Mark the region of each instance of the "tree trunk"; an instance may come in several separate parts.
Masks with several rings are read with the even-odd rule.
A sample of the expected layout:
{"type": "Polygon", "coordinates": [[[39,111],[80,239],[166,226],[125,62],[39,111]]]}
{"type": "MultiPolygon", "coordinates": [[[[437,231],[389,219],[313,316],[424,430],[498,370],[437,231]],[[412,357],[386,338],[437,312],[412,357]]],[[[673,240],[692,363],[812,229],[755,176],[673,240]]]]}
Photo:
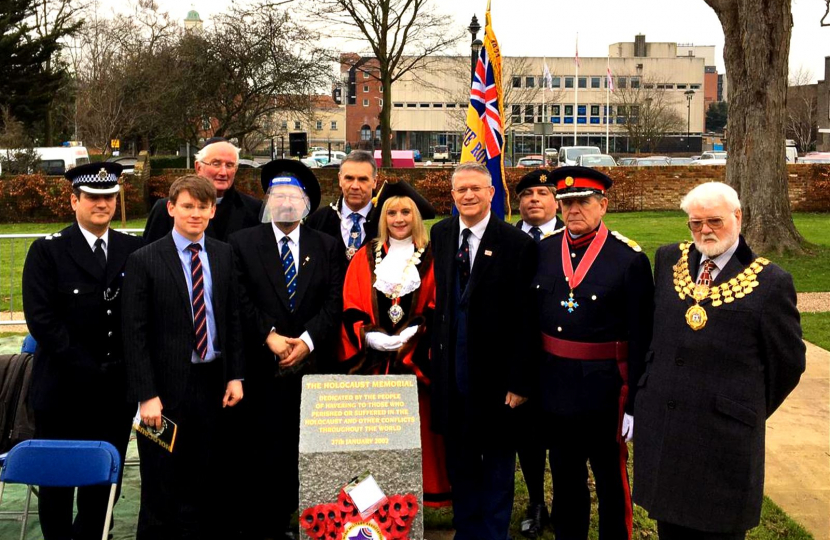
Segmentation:
{"type": "Polygon", "coordinates": [[[753,250],[763,253],[802,252],[802,238],[794,226],[788,196],[788,178],[785,160],[785,134],[788,64],[792,19],[791,0],[704,0],[712,7],[719,18],[725,34],[724,57],[729,89],[727,183],[738,191],[743,207],[743,233],[753,250]]]}
{"type": "Polygon", "coordinates": [[[391,92],[392,86],[391,73],[387,71],[381,71],[381,80],[383,87],[383,103],[380,114],[381,134],[382,168],[392,167],[391,150],[392,143],[391,138],[392,131],[391,126],[391,111],[392,107],[391,92]]]}

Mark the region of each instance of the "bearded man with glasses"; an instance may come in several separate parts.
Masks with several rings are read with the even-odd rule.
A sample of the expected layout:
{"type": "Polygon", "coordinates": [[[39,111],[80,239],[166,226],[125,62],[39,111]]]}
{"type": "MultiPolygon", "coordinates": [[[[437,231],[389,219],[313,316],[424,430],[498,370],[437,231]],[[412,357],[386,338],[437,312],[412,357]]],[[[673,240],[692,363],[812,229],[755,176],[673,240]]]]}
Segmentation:
{"type": "Polygon", "coordinates": [[[737,192],[726,184],[714,182],[699,185],[684,197],[681,207],[687,214],[693,241],[661,247],[655,257],[655,310],[652,344],[646,360],[646,371],[639,381],[635,409],[634,501],[648,511],[650,518],[657,520],[659,539],[700,539],[743,540],[747,530],[759,524],[764,482],[765,422],[798,383],[805,366],[805,353],[792,277],[780,267],[753,253],[740,233],[742,214],[737,192]]]}
{"type": "MultiPolygon", "coordinates": [[[[260,224],[262,202],[258,199],[238,191],[233,187],[239,161],[239,149],[222,137],[215,137],[208,140],[200,151],[196,154],[194,166],[196,174],[212,181],[217,191],[216,215],[211,219],[205,234],[209,237],[226,242],[231,233],[260,224]]],[[[173,228],[173,220],[167,212],[168,199],[164,198],[156,202],[149,215],[143,235],[146,243],[150,243],[168,234],[173,228]]]]}

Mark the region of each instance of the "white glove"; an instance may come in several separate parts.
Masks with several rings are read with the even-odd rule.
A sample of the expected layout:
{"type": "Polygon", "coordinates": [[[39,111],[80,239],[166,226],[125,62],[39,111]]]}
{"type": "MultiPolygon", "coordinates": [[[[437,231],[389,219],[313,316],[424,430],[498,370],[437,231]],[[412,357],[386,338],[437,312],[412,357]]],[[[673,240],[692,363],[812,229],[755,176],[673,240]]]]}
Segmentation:
{"type": "Polygon", "coordinates": [[[621,435],[626,443],[630,442],[633,437],[634,421],[634,417],[624,412],[622,423],[621,435]]]}
{"type": "Polygon", "coordinates": [[[367,346],[373,349],[386,352],[397,351],[404,343],[400,336],[390,336],[381,332],[370,332],[365,335],[367,346]]]}
{"type": "Polygon", "coordinates": [[[403,339],[403,343],[407,343],[409,339],[411,339],[417,332],[420,326],[416,325],[405,328],[401,333],[400,331],[399,337],[403,339]]]}

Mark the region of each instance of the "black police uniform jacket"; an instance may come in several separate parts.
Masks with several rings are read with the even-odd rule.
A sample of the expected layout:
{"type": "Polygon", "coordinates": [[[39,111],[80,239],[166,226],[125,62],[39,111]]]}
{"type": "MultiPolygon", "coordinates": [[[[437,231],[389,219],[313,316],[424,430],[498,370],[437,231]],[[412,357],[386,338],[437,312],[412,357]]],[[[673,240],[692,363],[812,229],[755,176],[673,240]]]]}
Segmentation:
{"type": "MultiPolygon", "coordinates": [[[[461,301],[467,303],[468,366],[473,417],[465,418],[466,426],[489,440],[491,445],[515,445],[516,411],[503,404],[508,391],[524,397],[531,396],[539,337],[534,314],[531,308],[530,283],[536,266],[538,253],[535,242],[526,234],[492,214],[477,250],[467,286],[461,301]]],[[[455,283],[457,272],[455,257],[459,247],[460,219],[456,216],[438,222],[431,231],[436,289],[436,301],[431,349],[432,357],[432,429],[444,435],[463,427],[452,412],[455,399],[455,283]]]]}
{"type": "MultiPolygon", "coordinates": [[[[644,359],[651,339],[653,283],[648,257],[609,233],[604,245],[584,279],[573,292],[578,305],[571,313],[561,305],[571,291],[562,267],[562,242],[566,242],[567,230],[541,241],[539,265],[533,284],[537,297],[541,332],[556,338],[575,342],[598,343],[622,341],[628,342],[629,394],[625,411],[632,414],[636,391],[634,386],[643,370],[644,359]]],[[[620,390],[623,382],[615,359],[579,360],[562,358],[543,351],[540,366],[540,377],[542,406],[546,412],[565,415],[619,408],[620,390]]],[[[586,248],[568,250],[577,256],[571,259],[575,271],[586,252],[586,248]]]]}
{"type": "MultiPolygon", "coordinates": [[[[344,205],[342,195],[334,204],[319,208],[306,219],[305,225],[310,228],[327,234],[338,240],[338,247],[341,253],[343,268],[347,268],[350,261],[346,255],[346,246],[343,242],[341,231],[341,220],[344,205]]],[[[373,205],[363,223],[364,234],[362,239],[361,246],[365,245],[377,236],[378,226],[377,219],[378,210],[373,205]]],[[[351,213],[347,206],[344,212],[351,213]]],[[[345,279],[345,270],[342,278],[345,279]]]]}
{"type": "Polygon", "coordinates": [[[141,238],[109,230],[106,268],[102,269],[77,223],[59,232],[35,241],[28,252],[23,273],[23,305],[29,331],[37,342],[29,400],[35,410],[77,406],[107,407],[126,403],[126,377],[124,369],[121,323],[123,270],[128,256],[144,244],[141,238]]]}
{"type": "MultiPolygon", "coordinates": [[[[225,191],[222,202],[217,205],[216,214],[210,221],[205,233],[206,236],[222,241],[227,242],[230,235],[237,231],[261,224],[260,218],[262,201],[244,193],[239,192],[233,186],[225,191]]],[[[167,207],[168,198],[162,198],[155,203],[147,219],[143,235],[146,245],[164,237],[173,229],[174,223],[168,212],[167,207]]]]}
{"type": "MultiPolygon", "coordinates": [[[[656,295],[654,338],[638,395],[635,426],[634,501],[648,510],[651,518],[699,530],[714,532],[743,532],[759,524],[764,477],[765,422],[797,384],[805,367],[805,347],[802,340],[792,276],[771,263],[757,275],[758,286],[746,296],[713,308],[709,299],[700,302],[709,317],[704,328],[694,332],[686,323],[685,312],[695,302],[689,298],[681,300],[673,285],[673,268],[682,254],[677,244],[661,247],[656,254],[655,269],[656,295]]],[[[757,258],[742,237],[737,251],[712,283],[718,285],[733,278],[757,258]]],[[[692,245],[688,257],[690,277],[696,278],[701,256],[692,245]]]]}

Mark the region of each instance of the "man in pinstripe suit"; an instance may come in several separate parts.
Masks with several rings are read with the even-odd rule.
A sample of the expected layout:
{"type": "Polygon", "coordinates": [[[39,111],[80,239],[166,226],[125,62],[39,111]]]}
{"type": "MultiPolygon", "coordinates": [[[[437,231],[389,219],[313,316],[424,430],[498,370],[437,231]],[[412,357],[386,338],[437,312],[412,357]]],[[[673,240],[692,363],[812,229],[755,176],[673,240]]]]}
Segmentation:
{"type": "Polygon", "coordinates": [[[242,397],[241,327],[233,274],[233,256],[230,246],[205,236],[204,232],[215,211],[216,190],[210,181],[196,176],[184,176],[171,185],[168,212],[174,220],[174,229],[166,236],[134,253],[128,260],[125,281],[123,318],[128,379],[128,399],[139,402],[141,421],[152,427],[160,427],[163,414],[178,425],[177,439],[171,453],[143,437],[139,437],[142,489],[137,538],[142,539],[212,538],[211,503],[218,498],[213,491],[212,471],[218,471],[216,449],[222,426],[217,422],[221,408],[236,405],[242,397]]]}

